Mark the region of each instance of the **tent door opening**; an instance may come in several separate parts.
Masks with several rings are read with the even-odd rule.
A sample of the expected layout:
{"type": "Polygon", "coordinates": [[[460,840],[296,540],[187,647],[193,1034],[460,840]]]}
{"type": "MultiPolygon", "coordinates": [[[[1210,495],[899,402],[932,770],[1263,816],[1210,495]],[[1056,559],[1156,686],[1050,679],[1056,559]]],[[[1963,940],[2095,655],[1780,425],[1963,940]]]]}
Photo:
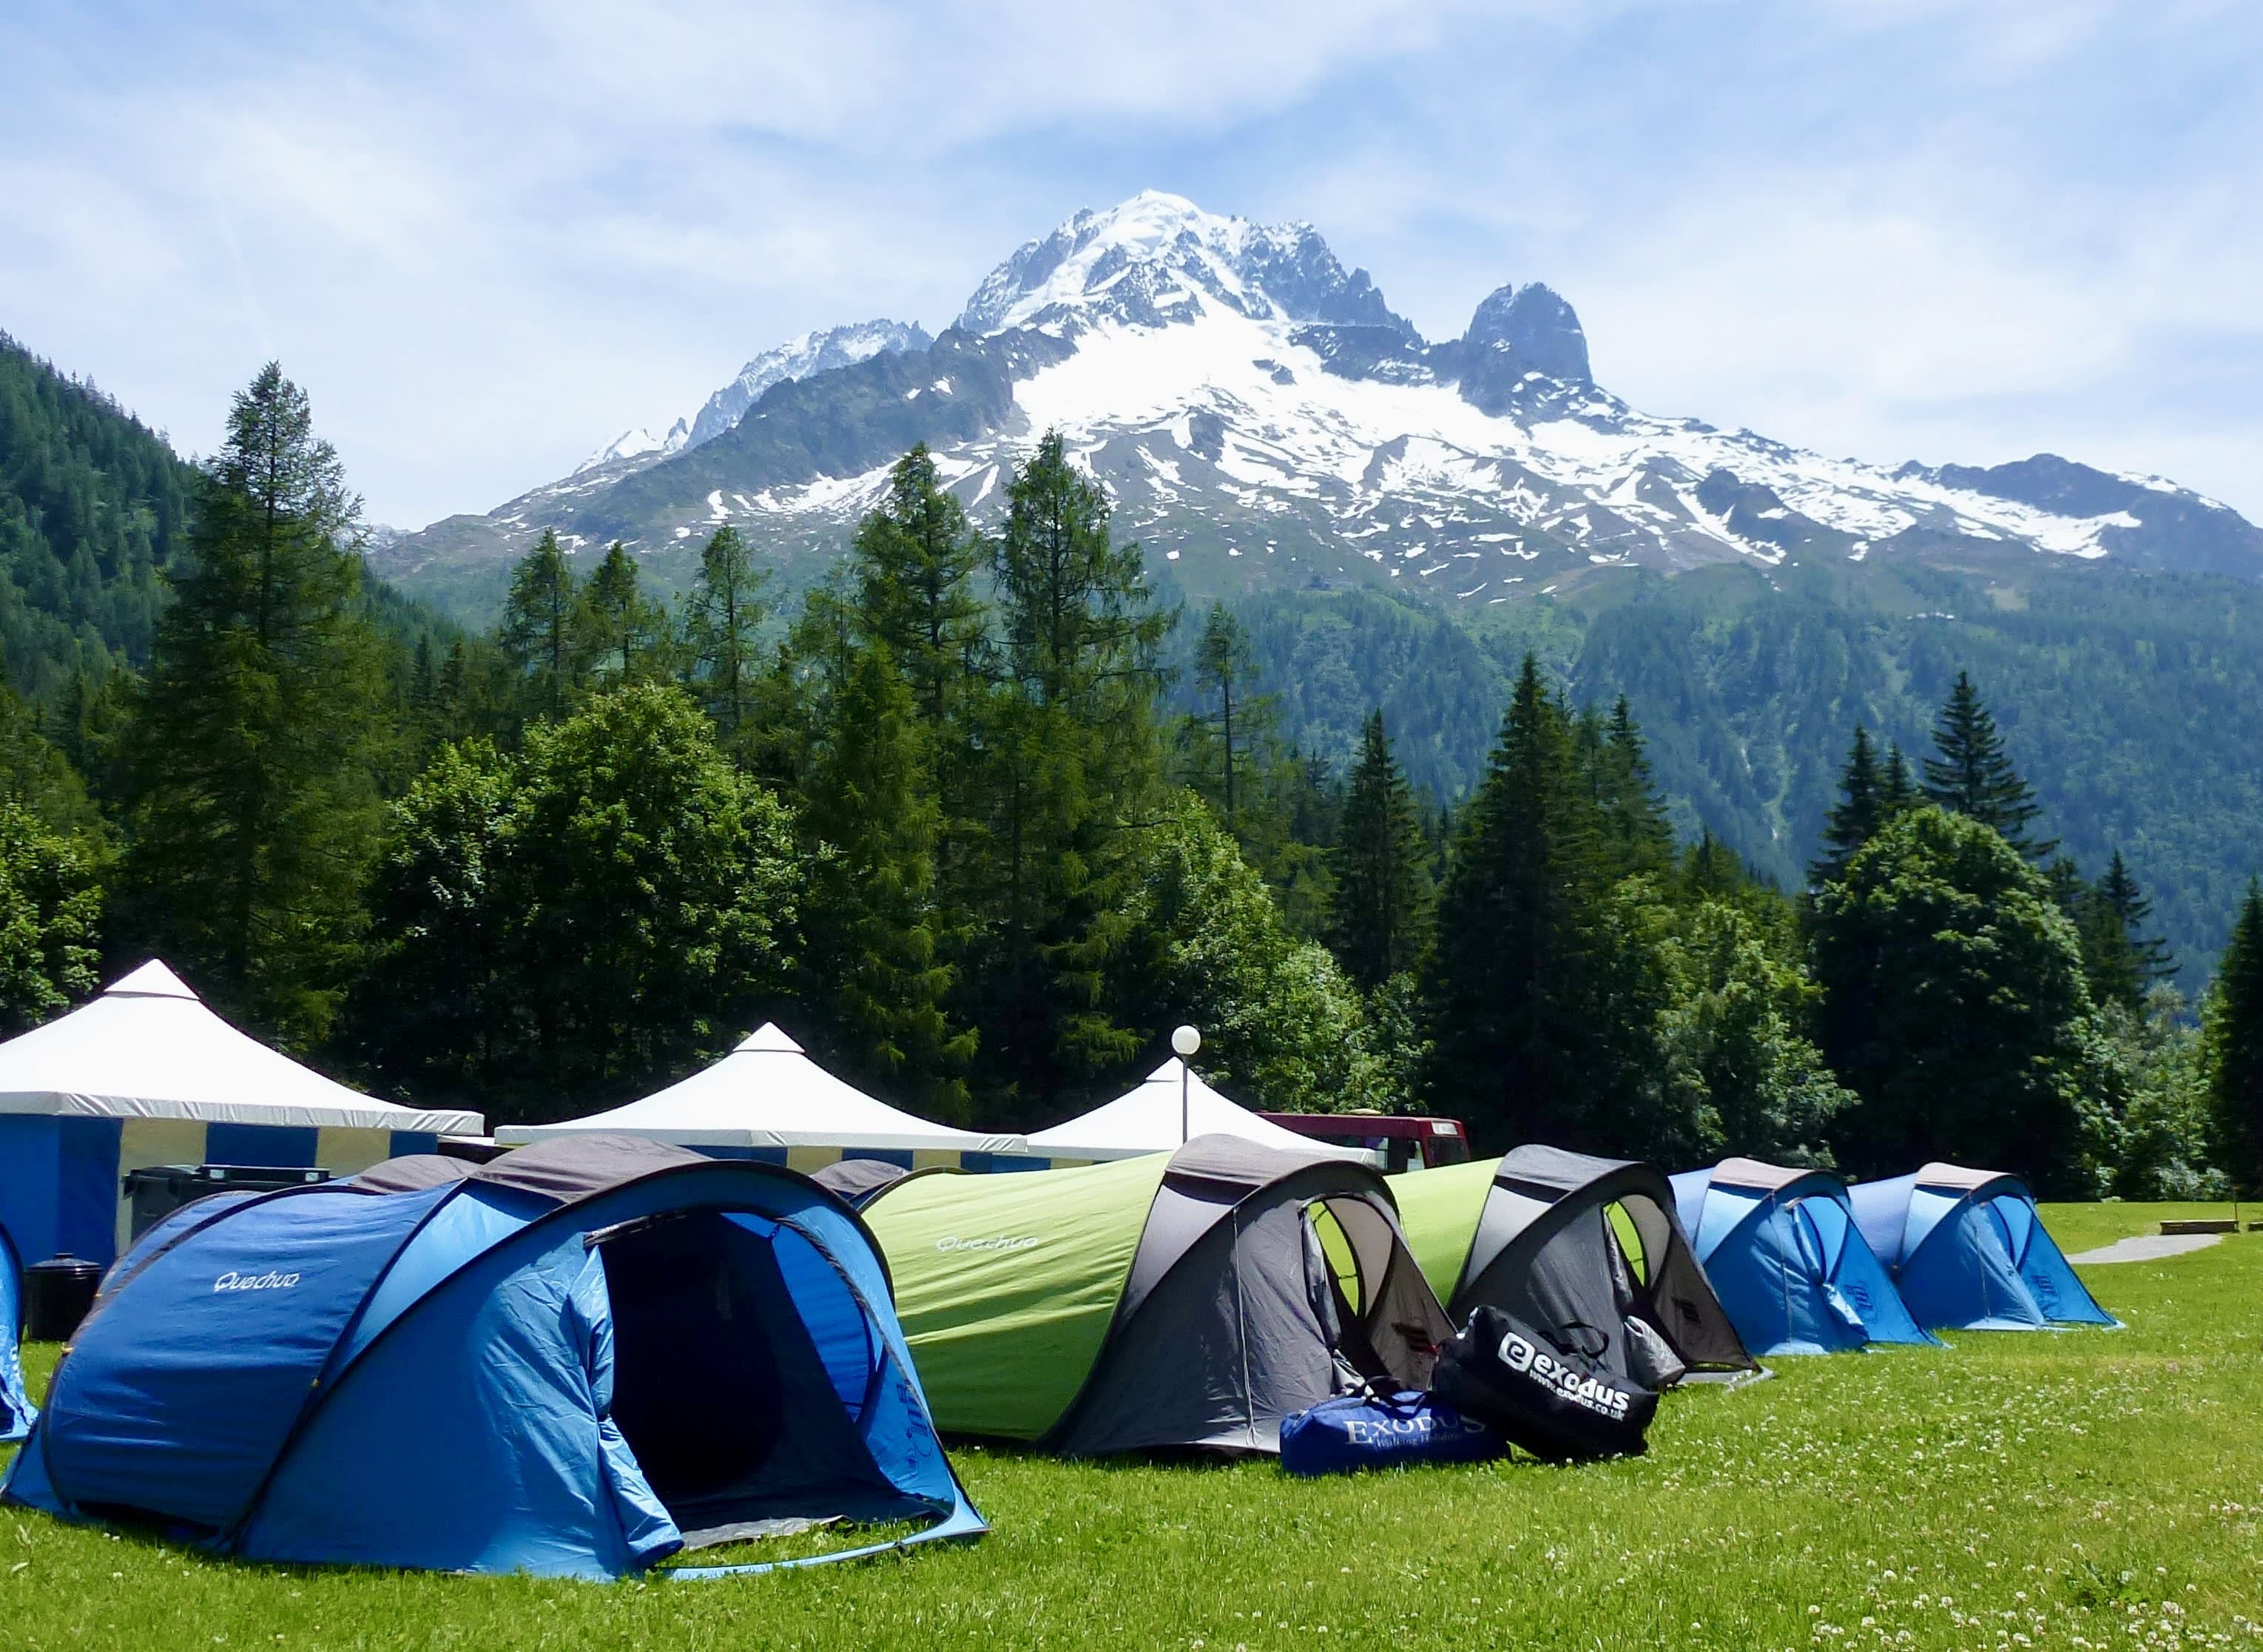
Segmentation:
{"type": "Polygon", "coordinates": [[[869,1494],[851,1514],[877,1519],[908,1511],[876,1465],[857,1427],[877,1365],[864,1314],[850,1293],[799,1233],[757,1216],[705,1211],[597,1235],[614,1325],[612,1417],[652,1489],[693,1548],[731,1529],[763,1520],[843,1513],[842,1476],[863,1482],[869,1494]]]}

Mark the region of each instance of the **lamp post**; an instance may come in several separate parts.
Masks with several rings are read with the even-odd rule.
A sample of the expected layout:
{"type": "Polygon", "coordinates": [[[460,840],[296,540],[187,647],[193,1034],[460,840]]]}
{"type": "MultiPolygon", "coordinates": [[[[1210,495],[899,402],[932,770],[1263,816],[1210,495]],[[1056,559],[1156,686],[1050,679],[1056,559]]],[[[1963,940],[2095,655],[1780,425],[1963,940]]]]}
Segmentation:
{"type": "Polygon", "coordinates": [[[1190,1133],[1189,1060],[1201,1047],[1201,1036],[1198,1030],[1191,1025],[1181,1025],[1171,1035],[1171,1046],[1180,1060],[1182,1083],[1182,1144],[1189,1141],[1190,1133]]]}

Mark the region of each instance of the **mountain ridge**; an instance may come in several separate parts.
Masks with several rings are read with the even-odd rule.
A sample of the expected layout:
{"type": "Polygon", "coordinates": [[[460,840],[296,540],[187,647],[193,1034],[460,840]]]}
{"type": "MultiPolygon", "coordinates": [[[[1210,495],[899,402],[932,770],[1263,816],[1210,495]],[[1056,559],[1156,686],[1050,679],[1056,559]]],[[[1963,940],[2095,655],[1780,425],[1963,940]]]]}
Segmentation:
{"type": "Polygon", "coordinates": [[[1961,555],[1999,543],[2147,568],[2263,577],[2263,532],[2220,503],[2159,478],[2122,475],[2047,454],[1995,467],[1836,460],[1758,434],[1641,413],[1594,381],[1585,331],[1571,302],[1544,283],[1504,284],[1479,301],[1461,337],[1433,343],[1393,311],[1365,271],[1346,268],[1309,224],[1261,226],[1152,191],[1103,211],[1087,210],[1016,249],[980,281],[955,323],[937,337],[904,329],[861,356],[770,378],[726,424],[732,402],[711,398],[705,438],[580,472],[477,517],[453,517],[388,547],[380,569],[397,579],[487,583],[546,527],[574,550],[618,539],[652,558],[664,584],[691,547],[727,521],[786,567],[826,556],[879,494],[893,460],[922,441],[978,518],[997,508],[1005,471],[1052,427],[1110,489],[1123,530],[1149,544],[1189,588],[1216,591],[1331,583],[1410,583],[1455,602],[1506,602],[1625,566],[1676,573],[1723,562],[1771,569],[1795,556],[1961,555]]]}

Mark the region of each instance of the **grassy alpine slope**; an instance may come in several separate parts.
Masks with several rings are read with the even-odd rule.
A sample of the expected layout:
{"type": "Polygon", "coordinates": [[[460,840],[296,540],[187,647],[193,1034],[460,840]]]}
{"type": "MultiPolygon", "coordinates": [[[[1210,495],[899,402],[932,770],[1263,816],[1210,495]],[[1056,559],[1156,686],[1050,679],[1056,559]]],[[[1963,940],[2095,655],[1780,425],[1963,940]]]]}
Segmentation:
{"type": "MultiPolygon", "coordinates": [[[[1565,1471],[1528,1463],[1292,1483],[1268,1462],[1220,1467],[1081,1465],[969,1451],[957,1460],[996,1532],[977,1546],[719,1583],[583,1585],[525,1580],[270,1570],[61,1525],[17,1510],[0,1517],[0,1648],[100,1646],[512,1648],[1071,1645],[1231,1648],[1316,1646],[2178,1647],[2263,1645],[2263,1584],[2257,1573],[2263,1475],[2263,1236],[2244,1235],[2183,1258],[2089,1270],[2091,1286],[2129,1330],[2043,1336],[1958,1334],[1956,1349],[1779,1361],[1777,1380],[1731,1394],[1704,1388],[1669,1397],[1646,1459],[1565,1471]]],[[[2143,1231],[2173,1206],[2098,1206],[2046,1211],[2071,1250],[2143,1231]]],[[[30,1351],[41,1383],[55,1351],[30,1351]]]]}

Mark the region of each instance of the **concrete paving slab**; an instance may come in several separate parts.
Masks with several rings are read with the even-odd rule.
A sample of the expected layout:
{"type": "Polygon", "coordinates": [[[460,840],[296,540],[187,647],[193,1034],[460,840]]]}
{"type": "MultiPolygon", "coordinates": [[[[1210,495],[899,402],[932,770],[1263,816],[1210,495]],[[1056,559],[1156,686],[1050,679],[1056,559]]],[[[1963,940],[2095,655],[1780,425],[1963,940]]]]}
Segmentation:
{"type": "Polygon", "coordinates": [[[2071,1262],[2086,1265],[2158,1260],[2218,1244],[2223,1235],[2219,1234],[2197,1235],[2133,1236],[2071,1257],[2071,1262]]]}

